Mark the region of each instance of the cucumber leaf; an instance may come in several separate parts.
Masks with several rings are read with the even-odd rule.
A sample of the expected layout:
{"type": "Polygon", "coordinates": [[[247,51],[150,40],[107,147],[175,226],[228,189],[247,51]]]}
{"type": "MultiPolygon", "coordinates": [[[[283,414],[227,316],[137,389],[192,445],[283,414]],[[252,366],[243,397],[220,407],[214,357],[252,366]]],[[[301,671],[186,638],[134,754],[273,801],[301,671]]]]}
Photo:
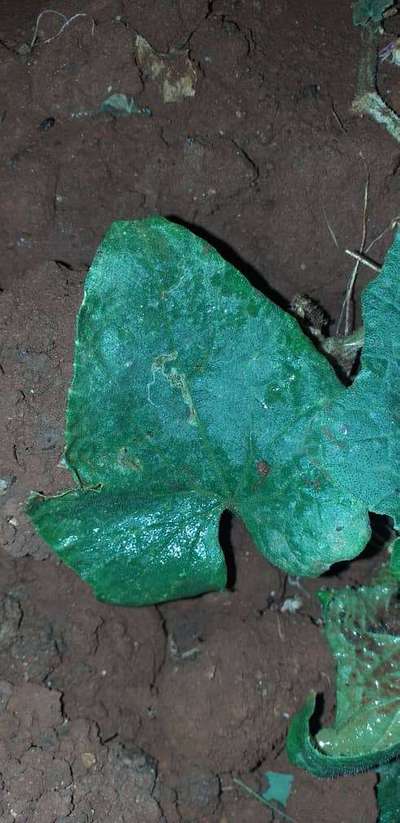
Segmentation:
{"type": "Polygon", "coordinates": [[[314,711],[315,699],[311,694],[305,706],[292,720],[287,743],[288,753],[291,760],[319,777],[324,777],[366,770],[388,761],[400,753],[400,606],[397,581],[384,569],[372,585],[320,593],[326,637],[337,664],[336,713],[334,725],[319,732],[314,740],[310,739],[309,722],[314,711]]]}
{"type": "Polygon", "coordinates": [[[31,496],[27,510],[40,533],[62,559],[90,584],[99,598],[119,604],[141,605],[223,588],[226,578],[225,561],[217,539],[220,515],[226,508],[243,518],[257,546],[270,561],[292,574],[317,576],[335,562],[357,556],[369,539],[369,509],[399,518],[398,474],[400,440],[398,406],[398,264],[400,241],[397,237],[381,275],[367,288],[364,298],[365,345],[362,369],[350,389],[340,383],[330,365],[303,334],[296,321],[251,287],[247,280],[204,241],[182,227],[158,217],[112,224],[87,275],[84,298],[78,319],[73,379],[68,399],[65,460],[77,487],[54,497],[31,496]]]}

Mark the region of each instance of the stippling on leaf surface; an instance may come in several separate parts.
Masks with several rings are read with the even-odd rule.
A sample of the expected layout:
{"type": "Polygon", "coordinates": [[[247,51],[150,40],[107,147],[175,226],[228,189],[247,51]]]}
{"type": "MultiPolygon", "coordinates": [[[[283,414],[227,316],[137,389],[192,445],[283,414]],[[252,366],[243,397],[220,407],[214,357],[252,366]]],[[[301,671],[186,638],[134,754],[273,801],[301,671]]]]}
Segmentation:
{"type": "Polygon", "coordinates": [[[365,341],[360,372],[351,388],[345,388],[293,319],[255,289],[207,243],[182,227],[158,217],[111,225],[88,274],[78,320],[73,379],[68,399],[65,460],[77,487],[54,497],[31,496],[27,509],[39,532],[63,560],[90,584],[99,598],[116,604],[142,605],[224,588],[226,580],[225,560],[217,539],[220,514],[227,508],[242,518],[260,551],[275,565],[294,575],[319,575],[334,562],[355,557],[370,537],[368,510],[399,518],[399,358],[398,327],[400,238],[396,238],[380,276],[364,291],[363,303],[365,341]]]}

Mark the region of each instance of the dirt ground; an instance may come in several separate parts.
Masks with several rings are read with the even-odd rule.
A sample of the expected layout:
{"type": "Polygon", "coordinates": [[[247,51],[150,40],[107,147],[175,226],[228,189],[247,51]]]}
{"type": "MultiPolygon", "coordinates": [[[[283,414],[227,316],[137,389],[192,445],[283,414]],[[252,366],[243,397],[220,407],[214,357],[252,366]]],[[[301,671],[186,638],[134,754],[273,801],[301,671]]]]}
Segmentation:
{"type": "MultiPolygon", "coordinates": [[[[53,0],[50,8],[75,19],[53,40],[64,19],[53,14],[42,15],[30,50],[41,2],[0,2],[0,13],[1,371],[0,509],[2,530],[0,596],[0,823],[83,823],[89,821],[120,823],[255,823],[272,820],[274,814],[234,783],[237,777],[257,791],[265,789],[265,771],[291,772],[295,779],[285,812],[297,823],[375,823],[374,774],[321,782],[289,766],[284,749],[288,719],[311,689],[325,693],[327,722],[333,713],[333,667],[318,624],[319,608],[313,594],[320,586],[364,582],[372,562],[367,556],[322,581],[303,581],[301,590],[258,556],[240,522],[225,523],[236,561],[235,590],[153,608],[123,609],[98,603],[84,584],[49,552],[27,523],[22,508],[30,489],[52,492],[70,483],[59,463],[62,451],[66,391],[71,374],[74,321],[87,268],[110,221],[159,213],[184,222],[209,240],[257,284],[284,304],[299,292],[318,298],[334,320],[338,315],[352,264],[344,249],[357,249],[361,240],[365,183],[369,172],[368,240],[375,239],[399,212],[400,158],[398,146],[380,127],[351,113],[360,45],[358,32],[352,28],[350,0],[328,3],[281,0],[125,0],[53,0]],[[137,33],[164,55],[161,76],[133,50],[137,33]],[[114,93],[135,100],[136,112],[125,116],[99,108],[114,93]],[[280,611],[285,598],[297,596],[303,601],[297,612],[280,611]]],[[[382,88],[396,105],[400,87],[395,68],[386,68],[382,88]]],[[[375,260],[381,261],[388,235],[374,247],[375,260]]],[[[365,268],[359,274],[358,289],[372,276],[365,268]]]]}

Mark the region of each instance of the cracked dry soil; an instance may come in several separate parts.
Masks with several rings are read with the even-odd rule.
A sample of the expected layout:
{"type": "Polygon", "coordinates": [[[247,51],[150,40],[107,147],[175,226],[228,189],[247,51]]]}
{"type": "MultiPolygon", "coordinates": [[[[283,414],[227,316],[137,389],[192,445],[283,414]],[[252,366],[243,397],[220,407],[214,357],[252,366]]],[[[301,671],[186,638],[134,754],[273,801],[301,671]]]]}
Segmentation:
{"type": "MultiPolygon", "coordinates": [[[[294,771],[294,787],[286,811],[297,823],[375,822],[374,774],[320,782],[290,767],[283,751],[288,719],[311,688],[326,693],[326,721],[333,717],[332,665],[318,625],[319,610],[313,594],[322,581],[305,581],[303,592],[285,582],[284,576],[258,556],[241,524],[235,520],[228,531],[236,564],[235,590],[160,607],[124,610],[96,602],[82,582],[56,560],[33,532],[22,511],[30,488],[48,492],[63,488],[69,481],[61,465],[65,396],[71,373],[74,319],[81,298],[83,278],[105,228],[116,218],[139,218],[156,212],[182,221],[210,239],[259,286],[283,303],[301,291],[319,299],[334,319],[337,318],[350,269],[343,249],[359,247],[366,163],[370,172],[368,239],[374,239],[398,212],[399,172],[398,148],[379,127],[350,114],[359,50],[358,33],[352,29],[350,3],[290,2],[290,0],[88,0],[83,13],[47,44],[60,27],[56,15],[45,15],[40,22],[37,44],[29,53],[36,17],[44,5],[31,1],[13,5],[2,0],[0,20],[1,480],[1,549],[0,549],[0,822],[83,823],[82,821],[256,823],[272,819],[269,810],[244,794],[232,780],[236,775],[256,790],[262,789],[265,770],[294,771]],[[132,46],[138,32],[157,52],[180,58],[168,74],[170,86],[189,62],[195,93],[168,103],[150,68],[142,67],[132,46]],[[98,111],[111,92],[133,97],[140,111],[128,117],[98,111]],[[298,596],[303,602],[295,613],[279,611],[285,596],[298,596]]],[[[364,581],[371,562],[366,557],[328,579],[331,586],[364,581]]],[[[52,9],[71,16],[82,12],[82,2],[54,0],[52,9]]],[[[395,69],[384,68],[396,104],[395,69]]],[[[368,271],[360,272],[358,288],[368,280],[368,271]]],[[[376,259],[381,260],[384,246],[377,244],[376,259]]]]}

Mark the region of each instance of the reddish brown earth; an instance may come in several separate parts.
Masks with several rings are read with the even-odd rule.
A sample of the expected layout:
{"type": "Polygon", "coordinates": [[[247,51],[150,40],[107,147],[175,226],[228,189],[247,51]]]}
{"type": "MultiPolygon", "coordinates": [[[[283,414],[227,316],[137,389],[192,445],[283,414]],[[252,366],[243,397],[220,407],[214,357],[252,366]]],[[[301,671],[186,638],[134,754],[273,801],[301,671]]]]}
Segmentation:
{"type": "MultiPolygon", "coordinates": [[[[318,624],[319,608],[313,594],[322,581],[305,581],[301,592],[257,555],[240,523],[234,522],[230,534],[237,570],[235,590],[155,608],[123,609],[98,603],[79,579],[52,556],[27,523],[21,508],[30,489],[54,491],[69,482],[60,465],[66,392],[71,373],[74,318],[81,298],[83,278],[103,233],[112,220],[159,213],[183,221],[206,236],[257,283],[286,302],[299,292],[315,296],[336,319],[351,267],[345,248],[357,249],[361,240],[364,187],[369,172],[368,240],[378,235],[399,212],[399,149],[380,127],[351,113],[360,45],[358,32],[352,28],[350,2],[327,3],[280,0],[192,0],[52,2],[51,7],[69,16],[84,11],[57,39],[43,43],[57,32],[61,18],[46,14],[39,23],[39,38],[32,51],[20,47],[31,42],[36,19],[43,6],[37,2],[3,3],[0,18],[1,357],[1,516],[2,520],[0,658],[0,820],[5,823],[79,823],[83,821],[253,823],[272,820],[271,812],[232,782],[237,776],[256,790],[264,789],[264,771],[291,771],[296,776],[286,811],[297,823],[375,823],[374,774],[321,782],[289,766],[283,749],[289,717],[311,689],[326,693],[326,719],[333,717],[332,664],[318,624]],[[134,32],[139,32],[161,53],[186,44],[190,65],[181,53],[172,66],[172,78],[189,65],[196,78],[194,95],[176,102],[163,102],[159,84],[133,59],[134,32]],[[127,94],[152,113],[120,117],[97,112],[102,101],[114,92],[127,94]],[[302,606],[295,614],[279,611],[285,597],[298,595],[302,606]]],[[[371,563],[365,558],[327,581],[334,585],[364,581],[371,563]]],[[[396,103],[397,74],[388,67],[383,84],[396,103]]],[[[375,258],[381,261],[385,243],[375,245],[375,258]]],[[[371,276],[362,269],[358,289],[371,276]]]]}

